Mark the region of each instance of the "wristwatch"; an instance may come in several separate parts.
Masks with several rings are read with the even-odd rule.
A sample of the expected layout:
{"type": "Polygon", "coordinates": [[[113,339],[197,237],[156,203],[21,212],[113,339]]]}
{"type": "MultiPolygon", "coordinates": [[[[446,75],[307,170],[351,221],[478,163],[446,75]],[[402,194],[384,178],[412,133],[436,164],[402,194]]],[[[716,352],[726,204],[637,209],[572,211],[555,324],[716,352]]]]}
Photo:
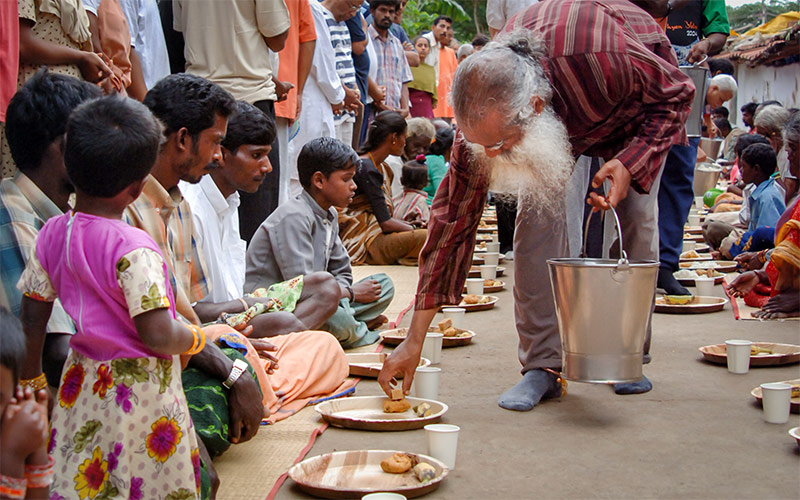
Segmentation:
{"type": "Polygon", "coordinates": [[[245,361],[240,359],[236,359],[233,363],[233,367],[227,379],[222,384],[226,389],[230,389],[233,385],[238,379],[247,369],[248,365],[245,361]]]}

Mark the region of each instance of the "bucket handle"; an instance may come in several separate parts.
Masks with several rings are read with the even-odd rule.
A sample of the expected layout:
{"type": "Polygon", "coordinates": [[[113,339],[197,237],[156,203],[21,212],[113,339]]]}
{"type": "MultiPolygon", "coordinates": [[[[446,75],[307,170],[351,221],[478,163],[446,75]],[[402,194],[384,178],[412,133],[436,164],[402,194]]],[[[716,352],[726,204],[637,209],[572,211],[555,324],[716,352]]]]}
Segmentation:
{"type": "MultiPolygon", "coordinates": [[[[617,271],[627,271],[631,267],[626,253],[623,246],[623,240],[620,221],[617,213],[613,206],[609,205],[611,213],[614,216],[615,224],[619,241],[620,251],[620,258],[617,263],[617,271]]],[[[591,211],[585,225],[583,242],[580,257],[582,258],[586,258],[586,245],[588,238],[589,224],[590,226],[591,219],[595,212],[591,211]]],[[[601,222],[604,217],[604,213],[601,213],[601,222]]]]}

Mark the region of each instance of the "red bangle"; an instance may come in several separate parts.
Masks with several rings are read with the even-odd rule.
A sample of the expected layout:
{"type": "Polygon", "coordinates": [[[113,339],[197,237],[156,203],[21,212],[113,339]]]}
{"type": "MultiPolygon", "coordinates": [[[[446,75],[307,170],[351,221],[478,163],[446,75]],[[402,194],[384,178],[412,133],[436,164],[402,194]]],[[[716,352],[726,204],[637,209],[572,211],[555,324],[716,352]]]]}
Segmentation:
{"type": "Polygon", "coordinates": [[[44,465],[25,465],[25,473],[28,488],[46,488],[52,485],[54,473],[54,460],[52,456],[48,456],[48,463],[44,465]]]}
{"type": "Polygon", "coordinates": [[[0,475],[0,493],[4,498],[17,499],[25,498],[27,487],[27,480],[24,478],[18,478],[4,475],[0,475]]]}

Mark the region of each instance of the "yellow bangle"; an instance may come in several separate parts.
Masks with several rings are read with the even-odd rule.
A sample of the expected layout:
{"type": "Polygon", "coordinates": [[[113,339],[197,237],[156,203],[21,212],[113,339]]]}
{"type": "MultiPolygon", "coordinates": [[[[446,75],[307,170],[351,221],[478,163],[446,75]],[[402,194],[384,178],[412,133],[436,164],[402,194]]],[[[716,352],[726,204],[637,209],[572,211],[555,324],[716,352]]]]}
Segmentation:
{"type": "Polygon", "coordinates": [[[34,378],[28,379],[24,379],[20,380],[19,384],[24,387],[30,387],[34,391],[45,389],[47,387],[48,383],[44,373],[41,373],[40,375],[34,378]]]}
{"type": "Polygon", "coordinates": [[[198,353],[202,351],[205,346],[206,342],[206,338],[204,333],[201,328],[195,325],[188,325],[187,323],[186,327],[192,332],[193,338],[193,343],[190,349],[184,352],[183,355],[193,355],[198,353]]]}

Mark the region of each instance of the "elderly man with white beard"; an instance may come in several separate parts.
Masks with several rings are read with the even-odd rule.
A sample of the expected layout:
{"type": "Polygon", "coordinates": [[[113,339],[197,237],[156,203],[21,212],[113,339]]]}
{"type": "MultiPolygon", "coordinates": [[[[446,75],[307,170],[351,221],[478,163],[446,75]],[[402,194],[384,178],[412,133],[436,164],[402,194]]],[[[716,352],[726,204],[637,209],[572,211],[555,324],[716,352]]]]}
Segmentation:
{"type": "MultiPolygon", "coordinates": [[[[387,359],[378,380],[388,395],[395,375],[404,374],[403,389],[408,394],[427,328],[441,305],[459,303],[487,191],[505,192],[518,197],[520,209],[515,234],[515,315],[523,379],[499,397],[498,405],[509,410],[528,411],[541,400],[560,396],[561,345],[546,259],[568,256],[564,192],[576,159],[580,154],[608,159],[591,181],[595,189],[608,179],[611,187],[604,196],[592,193],[587,201],[597,210],[619,208],[629,257],[657,259],[656,195],[661,168],[671,144],[687,142],[683,126],[695,91],[691,81],[678,70],[676,58],[663,31],[648,14],[625,0],[563,0],[538,3],[511,19],[500,39],[465,60],[457,71],[451,95],[460,130],[451,155],[451,166],[433,201],[427,242],[420,256],[420,276],[414,312],[407,338],[387,359]]],[[[646,392],[650,388],[646,379],[629,392],[646,392]]]]}

